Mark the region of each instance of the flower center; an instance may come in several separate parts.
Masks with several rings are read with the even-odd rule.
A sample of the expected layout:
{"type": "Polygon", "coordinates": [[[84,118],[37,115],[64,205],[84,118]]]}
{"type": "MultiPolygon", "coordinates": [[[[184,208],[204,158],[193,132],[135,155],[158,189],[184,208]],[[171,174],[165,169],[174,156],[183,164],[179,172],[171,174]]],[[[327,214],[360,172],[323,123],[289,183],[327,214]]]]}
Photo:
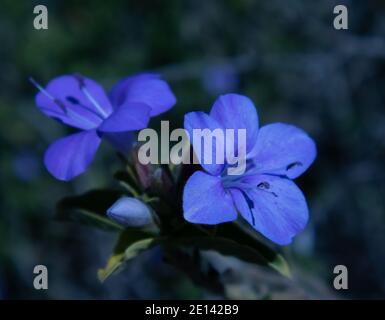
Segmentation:
{"type": "Polygon", "coordinates": [[[246,170],[244,174],[240,175],[226,175],[224,169],[222,176],[222,182],[225,189],[232,188],[240,189],[243,193],[247,194],[248,191],[257,189],[271,194],[275,197],[278,197],[277,193],[272,190],[273,189],[269,182],[257,177],[263,174],[272,176],[276,175],[277,176],[288,177],[281,172],[287,172],[297,166],[302,166],[303,164],[299,161],[291,163],[289,165],[271,170],[268,170],[268,174],[264,168],[259,167],[252,161],[248,160],[246,166],[246,170]],[[255,180],[251,178],[255,176],[255,180]]]}
{"type": "Polygon", "coordinates": [[[80,89],[87,98],[95,108],[97,111],[99,116],[100,116],[104,119],[105,119],[109,116],[103,109],[98,102],[94,98],[87,89],[84,82],[84,77],[79,74],[75,74],[74,76],[77,81],[78,81],[80,88],[80,89]]]}
{"type": "Polygon", "coordinates": [[[71,105],[78,106],[87,111],[91,113],[95,116],[101,120],[106,119],[109,115],[102,109],[100,105],[87,89],[84,82],[84,78],[80,75],[74,75],[75,79],[78,81],[80,89],[90,103],[94,106],[95,110],[81,103],[76,97],[72,96],[66,96],[66,101],[69,103],[66,104],[61,100],[54,97],[36,81],[32,78],[29,79],[34,86],[53,102],[59,107],[66,116],[77,122],[84,123],[91,127],[92,126],[96,126],[97,124],[83,115],[70,108],[71,105]]]}

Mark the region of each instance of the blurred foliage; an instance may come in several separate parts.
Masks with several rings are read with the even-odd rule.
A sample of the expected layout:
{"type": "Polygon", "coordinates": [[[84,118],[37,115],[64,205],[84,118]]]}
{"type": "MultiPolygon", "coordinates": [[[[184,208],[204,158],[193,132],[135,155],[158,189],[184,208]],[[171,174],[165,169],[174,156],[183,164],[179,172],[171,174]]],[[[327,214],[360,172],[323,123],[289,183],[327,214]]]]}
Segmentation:
{"type": "Polygon", "coordinates": [[[382,267],[385,262],[385,177],[383,173],[385,124],[385,5],[383,1],[316,1],[296,0],[285,2],[280,0],[260,1],[245,0],[183,1],[174,0],[110,1],[20,1],[2,0],[0,14],[0,201],[0,298],[208,298],[213,296],[200,290],[180,272],[162,262],[159,250],[155,248],[129,264],[128,270],[101,285],[94,274],[104,265],[116,239],[111,234],[69,223],[59,223],[53,219],[55,203],[60,197],[74,195],[96,187],[117,187],[110,177],[119,166],[112,149],[106,145],[86,174],[68,184],[53,180],[42,166],[42,156],[49,143],[68,133],[68,129],[41,115],[34,106],[35,89],[26,81],[31,75],[44,84],[58,74],[79,72],[99,81],[108,88],[118,79],[126,75],[147,70],[159,71],[169,82],[178,99],[177,105],[166,115],[153,119],[152,126],[158,129],[161,118],[172,119],[171,127],[180,127],[186,111],[208,109],[219,93],[238,92],[249,96],[257,103],[261,124],[278,121],[292,123],[303,128],[315,138],[318,146],[318,159],[306,174],[297,181],[307,197],[311,214],[310,225],[285,252],[293,271],[293,280],[286,280],[265,270],[208,252],[210,257],[228,280],[227,296],[235,298],[257,298],[340,297],[382,298],[385,291],[385,275],[382,267]],[[349,291],[332,292],[333,266],[344,263],[349,269],[349,291]],[[33,267],[38,264],[48,265],[50,290],[43,292],[32,288],[33,267]],[[337,4],[347,4],[349,11],[349,31],[333,30],[333,7],[337,4]],[[49,11],[49,30],[33,30],[33,6],[46,3],[49,11]]]}

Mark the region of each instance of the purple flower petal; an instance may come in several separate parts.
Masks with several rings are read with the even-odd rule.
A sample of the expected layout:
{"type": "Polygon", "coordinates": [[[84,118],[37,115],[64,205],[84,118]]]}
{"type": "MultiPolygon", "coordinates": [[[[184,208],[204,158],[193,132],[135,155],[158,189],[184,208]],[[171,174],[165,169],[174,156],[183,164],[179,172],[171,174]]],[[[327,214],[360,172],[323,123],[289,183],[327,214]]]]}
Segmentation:
{"type": "Polygon", "coordinates": [[[236,207],[241,214],[249,223],[252,227],[274,242],[280,245],[285,245],[289,244],[294,236],[304,229],[308,220],[308,210],[305,198],[300,189],[296,186],[294,182],[288,179],[275,176],[263,175],[258,175],[250,178],[245,183],[256,187],[243,190],[233,188],[231,191],[236,207]]]}
{"type": "Polygon", "coordinates": [[[155,74],[141,74],[134,76],[128,77],[118,82],[112,89],[110,94],[110,98],[114,106],[118,106],[125,102],[129,102],[144,103],[151,107],[151,116],[156,116],[170,109],[176,103],[176,99],[167,82],[161,80],[159,75],[155,74]]]}
{"type": "Polygon", "coordinates": [[[238,217],[232,201],[231,195],[224,190],[221,179],[220,177],[215,177],[207,174],[201,171],[197,171],[190,177],[185,186],[183,196],[183,202],[184,218],[191,223],[206,224],[211,225],[235,220],[238,217]]]}
{"type": "Polygon", "coordinates": [[[217,175],[221,173],[224,167],[225,154],[224,147],[224,140],[218,142],[218,148],[216,148],[216,140],[214,137],[212,140],[212,148],[205,151],[204,144],[205,146],[205,141],[211,141],[211,135],[209,131],[205,132],[202,132],[202,139],[194,139],[193,129],[208,129],[212,131],[216,129],[220,129],[222,133],[222,138],[224,135],[224,131],[221,125],[214,119],[208,115],[202,112],[191,112],[186,114],[184,118],[184,126],[189,134],[190,141],[192,144],[194,151],[196,155],[200,155],[201,165],[206,171],[213,175],[217,175]],[[217,160],[217,155],[222,158],[217,160]],[[200,140],[200,146],[199,144],[199,140],[200,140]]]}
{"type": "Polygon", "coordinates": [[[98,130],[102,132],[120,132],[137,130],[142,129],[147,127],[150,117],[151,108],[143,103],[135,103],[127,101],[121,105],[99,126],[98,130]]]}
{"type": "Polygon", "coordinates": [[[209,115],[221,124],[223,128],[235,130],[235,150],[237,150],[237,129],[246,129],[246,153],[250,152],[254,146],[257,140],[258,130],[258,117],[256,109],[252,101],[248,98],[244,96],[236,94],[227,94],[219,97],[214,104],[209,115]]]}
{"type": "Polygon", "coordinates": [[[39,92],[36,97],[36,103],[42,112],[51,117],[55,118],[68,125],[78,128],[88,130],[96,127],[101,123],[103,118],[107,117],[111,113],[112,108],[108,99],[102,87],[94,81],[85,77],[70,75],[64,75],[56,78],[50,81],[45,89],[45,92],[39,92]]]}
{"type": "Polygon", "coordinates": [[[316,156],[316,147],[314,142],[303,130],[291,125],[280,123],[274,123],[262,127],[259,132],[256,146],[253,152],[254,156],[254,162],[259,172],[280,175],[284,175],[292,179],[296,178],[304,172],[312,163],[316,156]]]}
{"type": "Polygon", "coordinates": [[[95,129],[94,130],[84,131],[59,139],[50,146],[46,152],[44,161],[47,169],[54,177],[60,180],[67,181],[77,176],[85,171],[93,159],[101,141],[95,129]]]}

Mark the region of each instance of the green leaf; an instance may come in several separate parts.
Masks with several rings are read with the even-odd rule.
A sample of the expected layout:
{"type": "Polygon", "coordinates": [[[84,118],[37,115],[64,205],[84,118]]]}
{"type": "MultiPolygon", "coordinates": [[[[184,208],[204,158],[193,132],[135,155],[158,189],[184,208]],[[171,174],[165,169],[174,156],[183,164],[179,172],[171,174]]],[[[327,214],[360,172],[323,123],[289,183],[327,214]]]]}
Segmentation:
{"type": "Polygon", "coordinates": [[[282,255],[281,255],[267,245],[262,242],[262,241],[253,230],[250,230],[248,226],[244,226],[237,222],[233,223],[226,223],[219,226],[216,231],[216,235],[228,239],[234,240],[241,245],[246,246],[251,248],[259,254],[263,259],[264,263],[280,273],[281,274],[287,277],[291,277],[290,269],[288,264],[282,255]]]}
{"type": "Polygon", "coordinates": [[[67,197],[58,202],[56,209],[56,218],[60,220],[68,220],[80,222],[84,224],[95,226],[102,229],[115,231],[124,229],[106,216],[107,209],[123,194],[120,191],[107,189],[99,189],[87,192],[82,195],[71,197],[67,197]]]}
{"type": "Polygon", "coordinates": [[[190,249],[190,248],[173,245],[163,244],[163,261],[173,266],[187,275],[197,285],[209,290],[214,293],[222,295],[224,294],[224,284],[222,283],[220,274],[214,265],[208,260],[203,258],[200,251],[196,248],[190,249]]]}
{"type": "Polygon", "coordinates": [[[120,182],[123,182],[129,184],[136,185],[136,181],[135,181],[134,177],[132,177],[127,171],[121,170],[115,171],[114,178],[120,182]]]}
{"type": "Polygon", "coordinates": [[[105,268],[98,270],[98,277],[101,282],[103,282],[111,275],[116,273],[120,271],[126,262],[132,259],[141,253],[153,247],[158,244],[157,239],[151,233],[144,231],[140,229],[129,228],[124,231],[120,234],[119,238],[115,247],[113,253],[107,262],[105,268]]]}
{"type": "Polygon", "coordinates": [[[214,250],[224,255],[228,256],[232,256],[237,258],[246,262],[252,263],[260,265],[266,265],[271,267],[283,275],[289,277],[290,275],[289,269],[287,264],[281,255],[275,254],[273,259],[270,257],[268,258],[258,251],[252,247],[245,245],[239,243],[233,240],[227,238],[223,238],[215,236],[208,236],[204,237],[200,237],[187,239],[180,241],[186,245],[190,244],[198,247],[202,250],[214,250]]]}
{"type": "Polygon", "coordinates": [[[286,277],[290,277],[290,272],[289,267],[285,259],[281,255],[265,244],[255,234],[255,232],[249,232],[237,223],[226,223],[220,225],[215,228],[206,228],[202,226],[189,224],[182,228],[178,233],[174,235],[175,243],[183,244],[197,247],[204,250],[214,250],[225,255],[233,256],[245,261],[271,267],[278,272],[286,277]]]}

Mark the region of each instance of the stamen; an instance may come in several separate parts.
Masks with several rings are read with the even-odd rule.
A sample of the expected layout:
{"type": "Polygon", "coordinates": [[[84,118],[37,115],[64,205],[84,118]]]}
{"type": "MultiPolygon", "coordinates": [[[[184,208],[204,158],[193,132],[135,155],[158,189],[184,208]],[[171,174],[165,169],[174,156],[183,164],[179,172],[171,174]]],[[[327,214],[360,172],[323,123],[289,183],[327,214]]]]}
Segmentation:
{"type": "Polygon", "coordinates": [[[50,99],[53,101],[55,101],[55,98],[51,95],[36,81],[31,77],[29,77],[29,81],[40,91],[50,99]]]}
{"type": "Polygon", "coordinates": [[[31,77],[29,79],[32,84],[41,92],[46,96],[52,101],[59,106],[61,110],[65,113],[67,112],[67,111],[63,103],[59,100],[54,97],[46,90],[36,81],[31,77]]]}
{"type": "Polygon", "coordinates": [[[72,96],[68,96],[67,95],[66,100],[73,105],[76,105],[91,113],[102,120],[104,120],[103,116],[102,116],[93,109],[80,103],[80,101],[74,97],[72,96]]]}
{"type": "Polygon", "coordinates": [[[69,109],[66,109],[67,113],[68,116],[74,120],[79,122],[82,125],[86,124],[87,126],[91,128],[96,126],[96,124],[92,121],[84,117],[73,111],[69,109]]]}
{"type": "Polygon", "coordinates": [[[96,100],[90,93],[86,88],[83,76],[79,74],[75,74],[74,76],[76,80],[78,80],[80,88],[80,89],[88,99],[94,106],[103,118],[107,118],[108,116],[108,115],[102,108],[96,100]]]}
{"type": "MultiPolygon", "coordinates": [[[[73,120],[77,121],[78,123],[83,125],[85,124],[89,127],[94,127],[96,124],[88,119],[79,114],[78,113],[67,108],[66,107],[62,101],[54,97],[35,80],[31,77],[29,79],[32,84],[41,92],[46,96],[60,108],[63,112],[66,115],[73,120]]],[[[64,115],[59,113],[52,110],[49,111],[57,113],[57,116],[62,116],[64,115]]],[[[98,116],[100,116],[94,112],[93,113],[98,116]]]]}

